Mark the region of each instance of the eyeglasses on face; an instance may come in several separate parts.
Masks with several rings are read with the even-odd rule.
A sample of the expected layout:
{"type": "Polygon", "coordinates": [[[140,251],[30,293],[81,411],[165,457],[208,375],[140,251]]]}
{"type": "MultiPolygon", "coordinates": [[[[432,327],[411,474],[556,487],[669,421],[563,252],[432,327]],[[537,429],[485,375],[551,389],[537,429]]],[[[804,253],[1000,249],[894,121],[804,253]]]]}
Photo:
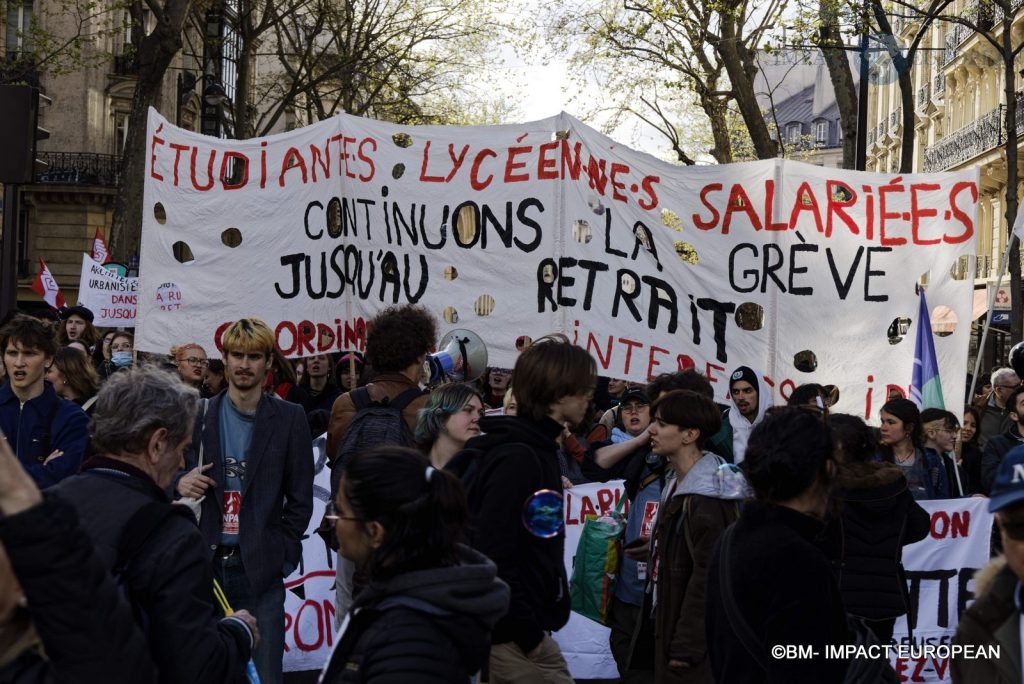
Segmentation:
{"type": "Polygon", "coordinates": [[[208,359],[201,358],[195,357],[189,357],[184,360],[190,365],[193,366],[205,367],[209,365],[208,359]]]}
{"type": "Polygon", "coordinates": [[[328,504],[326,513],[323,518],[330,521],[333,523],[343,520],[355,522],[361,522],[362,518],[355,516],[346,516],[339,514],[333,501],[328,504]]]}

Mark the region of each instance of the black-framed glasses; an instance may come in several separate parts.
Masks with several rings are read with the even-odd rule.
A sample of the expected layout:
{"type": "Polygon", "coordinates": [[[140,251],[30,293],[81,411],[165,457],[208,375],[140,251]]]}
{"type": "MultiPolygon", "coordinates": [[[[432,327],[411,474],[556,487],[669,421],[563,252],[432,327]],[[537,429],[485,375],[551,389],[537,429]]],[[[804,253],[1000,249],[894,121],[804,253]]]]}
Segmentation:
{"type": "Polygon", "coordinates": [[[190,365],[193,366],[206,367],[209,363],[208,359],[201,358],[195,357],[189,357],[184,360],[190,365]]]}
{"type": "Polygon", "coordinates": [[[355,522],[361,522],[362,518],[355,516],[345,516],[339,514],[333,502],[329,502],[327,508],[327,510],[323,518],[334,523],[341,520],[345,520],[355,522]]]}

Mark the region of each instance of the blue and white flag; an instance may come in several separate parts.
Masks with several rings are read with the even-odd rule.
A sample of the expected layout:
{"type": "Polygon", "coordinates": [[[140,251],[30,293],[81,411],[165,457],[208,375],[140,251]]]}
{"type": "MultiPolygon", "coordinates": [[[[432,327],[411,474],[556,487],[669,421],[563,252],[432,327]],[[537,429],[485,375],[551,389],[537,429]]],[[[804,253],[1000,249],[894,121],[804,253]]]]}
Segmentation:
{"type": "Polygon", "coordinates": [[[931,408],[944,409],[944,401],[929,312],[924,289],[920,287],[919,296],[919,305],[918,324],[915,343],[915,352],[911,392],[911,399],[920,409],[931,408]]]}

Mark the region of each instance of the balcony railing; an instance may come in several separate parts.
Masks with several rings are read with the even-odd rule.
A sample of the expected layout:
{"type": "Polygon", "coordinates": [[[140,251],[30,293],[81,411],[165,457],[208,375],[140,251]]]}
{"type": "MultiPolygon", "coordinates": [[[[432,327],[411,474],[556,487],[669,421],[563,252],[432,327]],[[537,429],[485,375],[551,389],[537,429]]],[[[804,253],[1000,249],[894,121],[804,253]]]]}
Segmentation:
{"type": "Polygon", "coordinates": [[[35,182],[43,184],[92,185],[115,187],[119,186],[120,159],[114,155],[86,153],[40,152],[36,156],[48,165],[44,170],[36,174],[35,182]]]}
{"type": "Polygon", "coordinates": [[[930,96],[930,84],[926,83],[918,89],[917,98],[917,107],[920,109],[924,109],[929,104],[930,96]]]}
{"type": "Polygon", "coordinates": [[[991,255],[978,255],[976,258],[976,278],[981,279],[987,278],[993,275],[993,269],[997,266],[991,255]]]}
{"type": "MultiPolygon", "coordinates": [[[[999,106],[939,141],[925,150],[925,159],[924,168],[925,172],[942,171],[965,162],[1005,142],[1006,136],[1004,128],[1005,112],[1005,104],[999,106]]],[[[1024,99],[1017,99],[1018,116],[1016,126],[1018,136],[1024,136],[1024,99]]]]}
{"type": "Polygon", "coordinates": [[[890,130],[895,130],[898,125],[899,127],[902,123],[902,108],[898,108],[890,113],[890,130]]]}
{"type": "Polygon", "coordinates": [[[876,133],[873,127],[871,130],[867,131],[867,145],[874,145],[876,138],[876,133]]]}
{"type": "Polygon", "coordinates": [[[939,72],[934,78],[934,92],[936,97],[938,97],[944,93],[945,85],[945,75],[939,72]]]}
{"type": "Polygon", "coordinates": [[[879,122],[878,128],[878,137],[879,139],[883,138],[886,134],[887,130],[887,121],[884,119],[879,122]]]}
{"type": "Polygon", "coordinates": [[[137,75],[138,71],[137,50],[134,45],[128,44],[123,47],[122,54],[114,56],[114,61],[113,70],[115,75],[122,76],[130,76],[137,75]]]}

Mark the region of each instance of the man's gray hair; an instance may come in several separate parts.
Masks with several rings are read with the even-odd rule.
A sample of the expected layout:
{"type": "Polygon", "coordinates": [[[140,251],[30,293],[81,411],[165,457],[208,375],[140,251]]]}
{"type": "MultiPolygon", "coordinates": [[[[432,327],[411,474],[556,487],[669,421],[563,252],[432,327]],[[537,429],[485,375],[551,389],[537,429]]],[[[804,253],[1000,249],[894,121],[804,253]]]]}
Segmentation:
{"type": "Polygon", "coordinates": [[[1012,375],[1016,376],[1016,370],[1006,367],[995,369],[991,374],[990,379],[993,386],[1001,385],[1004,381],[1012,375]]]}
{"type": "Polygon", "coordinates": [[[94,409],[91,427],[93,445],[97,452],[114,455],[143,453],[154,431],[166,427],[168,442],[174,447],[191,434],[199,399],[198,391],[182,382],[178,375],[154,366],[143,366],[124,371],[119,371],[110,376],[99,391],[94,409]]]}

